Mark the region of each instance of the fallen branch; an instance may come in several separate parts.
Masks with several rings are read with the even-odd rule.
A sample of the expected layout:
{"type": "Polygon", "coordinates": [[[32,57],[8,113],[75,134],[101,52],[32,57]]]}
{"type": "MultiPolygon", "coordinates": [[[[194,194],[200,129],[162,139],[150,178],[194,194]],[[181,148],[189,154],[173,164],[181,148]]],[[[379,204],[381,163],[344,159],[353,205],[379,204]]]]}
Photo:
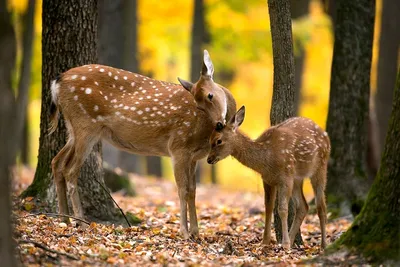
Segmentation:
{"type": "Polygon", "coordinates": [[[61,214],[55,213],[45,213],[42,212],[38,213],[34,213],[27,215],[21,218],[24,218],[32,216],[42,215],[58,217],[66,217],[71,218],[78,221],[82,222],[88,225],[90,225],[90,223],[84,220],[74,216],[61,214]]]}
{"type": "Polygon", "coordinates": [[[40,248],[48,252],[58,254],[56,255],[61,255],[74,260],[79,260],[79,258],[73,255],[68,253],[55,250],[50,248],[45,245],[32,240],[28,240],[30,239],[26,240],[20,240],[19,239],[18,244],[32,244],[36,247],[40,248]]]}
{"type": "Polygon", "coordinates": [[[114,203],[118,208],[125,219],[129,227],[131,227],[131,225],[124,212],[123,211],[113,198],[107,189],[96,179],[94,180],[99,184],[112,200],[114,203]]]}

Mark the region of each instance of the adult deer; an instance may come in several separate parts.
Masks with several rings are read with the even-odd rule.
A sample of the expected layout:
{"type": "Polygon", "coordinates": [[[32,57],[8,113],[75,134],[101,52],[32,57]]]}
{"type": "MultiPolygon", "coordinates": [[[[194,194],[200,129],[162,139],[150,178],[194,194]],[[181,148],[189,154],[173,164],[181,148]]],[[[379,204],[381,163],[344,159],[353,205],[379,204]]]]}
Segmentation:
{"type": "Polygon", "coordinates": [[[241,132],[237,130],[244,120],[245,110],[243,105],[222,130],[215,130],[210,138],[211,150],[207,160],[208,164],[214,164],[228,156],[231,155],[244,165],[256,171],[262,175],[265,195],[265,226],[263,240],[263,244],[269,244],[271,236],[271,221],[276,193],[278,197],[278,211],[282,221],[283,247],[287,249],[292,245],[296,235],[308,211],[308,206],[302,190],[303,181],[304,177],[310,177],[315,196],[321,231],[321,247],[324,248],[326,244],[325,230],[326,220],[325,186],[326,184],[327,166],[330,153],[330,140],[326,132],[311,120],[306,118],[298,117],[291,118],[277,125],[270,128],[263,133],[256,140],[252,140],[241,132]],[[288,235],[287,217],[288,213],[288,203],[290,196],[295,202],[295,217],[288,235]]]}
{"type": "Polygon", "coordinates": [[[199,79],[195,84],[179,79],[186,91],[180,85],[156,80],[120,69],[99,65],[87,65],[71,69],[59,76],[56,80],[52,81],[51,88],[53,104],[52,109],[52,131],[56,130],[60,111],[63,115],[68,133],[67,143],[52,161],[52,169],[55,181],[58,199],[59,213],[68,214],[67,196],[66,191],[67,187],[71,199],[74,215],[83,219],[84,215],[77,188],[77,181],[81,167],[95,143],[103,139],[120,149],[133,153],[144,155],[167,156],[171,157],[180,201],[180,231],[185,239],[189,238],[187,218],[187,208],[189,209],[190,225],[190,234],[198,236],[198,227],[195,203],[195,170],[197,161],[209,153],[209,139],[214,127],[220,128],[227,116],[233,116],[236,109],[235,100],[227,89],[215,83],[212,78],[214,69],[208,53],[205,49],[202,71],[199,79]],[[200,102],[198,106],[193,98],[200,102]]]}

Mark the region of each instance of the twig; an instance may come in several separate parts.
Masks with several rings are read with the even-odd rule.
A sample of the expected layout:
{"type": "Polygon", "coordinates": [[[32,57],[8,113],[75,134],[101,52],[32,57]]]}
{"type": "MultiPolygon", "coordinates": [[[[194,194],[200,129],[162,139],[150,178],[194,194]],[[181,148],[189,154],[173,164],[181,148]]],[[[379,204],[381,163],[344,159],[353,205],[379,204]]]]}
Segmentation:
{"type": "Polygon", "coordinates": [[[53,216],[60,217],[66,217],[71,218],[78,221],[82,222],[88,225],[90,225],[90,223],[84,220],[77,217],[76,217],[69,215],[60,214],[54,213],[45,213],[41,212],[39,213],[34,213],[27,215],[22,218],[24,218],[32,216],[41,215],[53,216]]]}
{"type": "Polygon", "coordinates": [[[118,208],[125,219],[129,227],[131,227],[131,225],[128,220],[124,212],[123,211],[113,198],[106,188],[96,179],[95,180],[102,188],[108,195],[114,203],[118,208]]]}
{"type": "Polygon", "coordinates": [[[52,249],[42,244],[32,240],[27,239],[29,240],[19,240],[18,243],[21,244],[32,244],[36,247],[40,248],[46,251],[60,255],[65,256],[68,258],[75,260],[79,260],[79,258],[75,256],[68,253],[55,250],[52,249]]]}

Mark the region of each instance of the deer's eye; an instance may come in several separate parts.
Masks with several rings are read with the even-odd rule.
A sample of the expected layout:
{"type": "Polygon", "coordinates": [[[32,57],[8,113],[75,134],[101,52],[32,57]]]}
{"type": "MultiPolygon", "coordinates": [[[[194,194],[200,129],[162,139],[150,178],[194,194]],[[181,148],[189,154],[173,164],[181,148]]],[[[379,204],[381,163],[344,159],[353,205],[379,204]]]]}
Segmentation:
{"type": "Polygon", "coordinates": [[[212,100],[213,96],[212,92],[211,94],[210,92],[207,96],[210,101],[212,100]]]}
{"type": "Polygon", "coordinates": [[[220,139],[218,140],[217,141],[217,145],[220,145],[222,142],[222,140],[220,139]]]}
{"type": "Polygon", "coordinates": [[[221,131],[224,127],[222,123],[220,122],[219,121],[216,125],[215,131],[216,130],[217,131],[221,131]]]}

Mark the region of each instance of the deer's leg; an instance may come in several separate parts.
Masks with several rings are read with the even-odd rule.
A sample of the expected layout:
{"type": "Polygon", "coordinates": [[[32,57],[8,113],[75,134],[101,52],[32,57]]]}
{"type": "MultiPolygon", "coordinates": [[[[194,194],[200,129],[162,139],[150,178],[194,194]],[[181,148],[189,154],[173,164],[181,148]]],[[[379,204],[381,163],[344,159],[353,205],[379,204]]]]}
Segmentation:
{"type": "Polygon", "coordinates": [[[308,205],[306,201],[304,196],[302,187],[303,185],[303,180],[299,181],[295,181],[293,191],[292,197],[293,201],[295,204],[295,215],[290,231],[289,235],[291,243],[292,246],[296,235],[300,229],[300,227],[308,211],[308,205]]]}
{"type": "Polygon", "coordinates": [[[267,184],[264,181],[263,185],[264,189],[265,219],[265,225],[263,237],[263,244],[269,245],[271,238],[271,223],[273,210],[276,196],[276,186],[271,186],[267,184]]]}
{"type": "Polygon", "coordinates": [[[282,245],[285,249],[289,249],[290,247],[290,241],[288,231],[288,207],[292,185],[293,184],[286,183],[279,185],[278,198],[278,212],[281,220],[282,228],[282,245]]]}
{"type": "Polygon", "coordinates": [[[188,206],[189,212],[190,226],[189,231],[191,236],[198,236],[199,234],[197,218],[195,201],[196,195],[196,179],[195,175],[197,163],[197,161],[193,161],[190,166],[190,170],[188,188],[188,206]]]}
{"type": "Polygon", "coordinates": [[[73,149],[73,153],[71,156],[70,160],[66,162],[64,175],[66,179],[69,194],[71,199],[74,215],[79,218],[84,218],[84,214],[82,206],[79,195],[78,186],[78,180],[81,168],[94,145],[98,140],[98,138],[94,138],[89,136],[85,136],[81,135],[75,135],[81,137],[75,140],[75,143],[73,149]]]}
{"type": "Polygon", "coordinates": [[[311,177],[311,181],[315,196],[317,211],[320,223],[321,233],[321,249],[324,249],[326,246],[326,220],[327,222],[326,208],[325,195],[326,179],[327,171],[326,166],[324,166],[316,172],[316,174],[311,177]]]}
{"type": "MultiPolygon", "coordinates": [[[[69,215],[67,196],[66,187],[66,182],[62,172],[66,160],[73,149],[72,141],[68,141],[67,143],[59,152],[53,159],[51,163],[52,165],[52,170],[57,193],[59,213],[69,215]]],[[[65,217],[63,219],[64,222],[69,223],[69,218],[65,217]]]]}
{"type": "Polygon", "coordinates": [[[187,214],[188,187],[190,171],[190,161],[184,158],[185,153],[181,153],[179,157],[173,158],[174,175],[178,189],[178,193],[180,201],[180,230],[181,234],[184,239],[188,239],[189,237],[188,229],[187,214]]]}

